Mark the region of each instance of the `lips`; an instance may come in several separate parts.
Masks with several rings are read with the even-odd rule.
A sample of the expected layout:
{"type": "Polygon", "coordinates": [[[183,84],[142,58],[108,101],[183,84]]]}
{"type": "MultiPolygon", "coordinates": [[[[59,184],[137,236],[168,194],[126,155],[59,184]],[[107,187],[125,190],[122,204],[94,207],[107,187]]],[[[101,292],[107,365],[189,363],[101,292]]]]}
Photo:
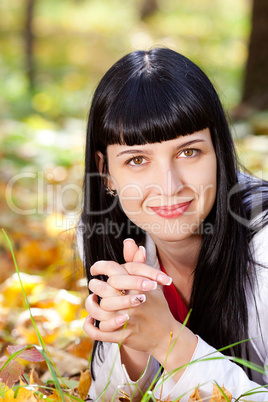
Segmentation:
{"type": "Polygon", "coordinates": [[[186,202],[172,205],[170,206],[162,206],[150,207],[156,214],[162,217],[171,219],[172,218],[176,218],[182,215],[189,207],[192,201],[193,200],[186,202]]]}

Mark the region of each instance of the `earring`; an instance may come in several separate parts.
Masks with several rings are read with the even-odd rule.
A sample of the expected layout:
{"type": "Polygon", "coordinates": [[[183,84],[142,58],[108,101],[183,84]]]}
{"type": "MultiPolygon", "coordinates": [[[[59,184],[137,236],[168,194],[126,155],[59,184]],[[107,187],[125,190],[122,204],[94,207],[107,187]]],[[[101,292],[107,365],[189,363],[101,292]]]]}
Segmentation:
{"type": "Polygon", "coordinates": [[[116,195],[116,190],[113,190],[108,187],[106,187],[106,194],[108,194],[115,197],[116,195]]]}

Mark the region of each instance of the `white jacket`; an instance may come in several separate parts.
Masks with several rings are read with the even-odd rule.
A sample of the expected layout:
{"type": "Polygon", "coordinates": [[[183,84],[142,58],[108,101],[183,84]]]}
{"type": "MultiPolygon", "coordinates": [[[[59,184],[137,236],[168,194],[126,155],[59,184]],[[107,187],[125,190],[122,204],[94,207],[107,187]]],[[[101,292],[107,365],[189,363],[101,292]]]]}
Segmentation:
{"type": "MultiPolygon", "coordinates": [[[[166,400],[169,395],[171,402],[180,398],[180,402],[188,402],[191,393],[198,385],[201,398],[210,398],[214,382],[231,392],[235,399],[247,391],[256,388],[268,383],[268,268],[259,267],[257,271],[257,281],[255,293],[256,304],[259,317],[259,322],[252,296],[248,296],[249,329],[250,345],[249,343],[250,360],[263,367],[267,366],[265,375],[253,371],[254,382],[249,380],[243,369],[216,350],[199,337],[197,346],[191,360],[194,364],[189,365],[178,382],[174,382],[171,376],[165,381],[163,386],[161,400],[166,400]],[[201,361],[206,357],[220,357],[221,359],[201,361]]],[[[154,358],[150,358],[146,369],[138,382],[131,381],[125,367],[121,362],[119,348],[117,344],[104,343],[103,350],[104,362],[100,362],[96,354],[94,367],[97,380],[92,383],[89,393],[90,398],[95,401],[99,397],[99,401],[118,401],[119,396],[123,396],[120,389],[132,397],[131,401],[141,401],[140,389],[144,393],[150,385],[159,369],[159,364],[154,358]]],[[[253,237],[251,246],[256,261],[268,267],[268,225],[253,237]]],[[[147,264],[159,269],[155,246],[148,234],[146,240],[147,264]]],[[[268,388],[261,388],[262,392],[242,398],[239,400],[258,401],[268,401],[268,388]]],[[[155,388],[154,393],[155,399],[160,397],[161,378],[155,388]]]]}

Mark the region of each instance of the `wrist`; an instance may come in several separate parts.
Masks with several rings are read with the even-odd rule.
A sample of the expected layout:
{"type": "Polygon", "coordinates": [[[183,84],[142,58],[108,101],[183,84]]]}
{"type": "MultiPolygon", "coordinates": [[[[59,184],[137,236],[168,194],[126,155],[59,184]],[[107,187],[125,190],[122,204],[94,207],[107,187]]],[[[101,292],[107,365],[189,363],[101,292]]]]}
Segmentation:
{"type": "Polygon", "coordinates": [[[137,381],[144,370],[148,362],[149,356],[147,353],[135,350],[127,346],[121,345],[120,349],[121,359],[121,363],[124,364],[131,380],[133,381],[137,381]]]}
{"type": "MultiPolygon", "coordinates": [[[[158,361],[166,370],[167,372],[175,370],[189,363],[191,360],[197,345],[198,340],[194,333],[186,327],[176,321],[176,324],[173,329],[170,333],[166,335],[162,344],[162,347],[157,350],[154,356],[158,361]],[[171,337],[171,333],[172,331],[172,339],[171,337]]],[[[179,370],[180,376],[184,370],[179,370]]]]}

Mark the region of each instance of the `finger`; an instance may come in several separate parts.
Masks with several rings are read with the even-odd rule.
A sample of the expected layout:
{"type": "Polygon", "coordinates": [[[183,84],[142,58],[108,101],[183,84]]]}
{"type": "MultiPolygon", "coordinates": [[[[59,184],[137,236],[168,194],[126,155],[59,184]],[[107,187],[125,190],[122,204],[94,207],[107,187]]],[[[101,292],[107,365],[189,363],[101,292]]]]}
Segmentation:
{"type": "Polygon", "coordinates": [[[133,258],[133,262],[137,262],[144,263],[146,262],[146,251],[144,247],[143,246],[139,246],[139,247],[133,258]]]}
{"type": "Polygon", "coordinates": [[[123,252],[124,258],[126,262],[132,262],[134,257],[136,253],[139,249],[137,245],[133,239],[129,238],[128,238],[124,240],[123,245],[123,252]]]}
{"type": "MultiPolygon", "coordinates": [[[[121,322],[117,323],[114,320],[114,328],[117,326],[114,332],[103,332],[98,328],[94,325],[94,320],[92,317],[88,316],[85,320],[83,327],[84,330],[88,336],[92,339],[104,342],[117,343],[121,342],[122,336],[122,330],[119,329],[125,324],[119,323],[121,322]],[[119,331],[116,331],[117,327],[119,331]]],[[[110,325],[112,327],[111,323],[106,323],[106,327],[110,325]]],[[[129,317],[125,316],[126,321],[129,317]]]]}
{"type": "Polygon", "coordinates": [[[133,275],[142,276],[145,278],[149,279],[156,282],[161,285],[170,285],[172,282],[172,278],[157,269],[143,263],[138,263],[135,262],[131,263],[127,263],[123,264],[124,268],[125,268],[129,275],[133,275]]]}
{"type": "Polygon", "coordinates": [[[151,291],[156,289],[157,287],[157,283],[156,281],[152,281],[141,276],[133,275],[115,275],[108,278],[107,283],[114,288],[120,290],[134,290],[143,292],[144,291],[151,291]]]}
{"type": "Polygon", "coordinates": [[[124,315],[119,315],[114,318],[113,319],[100,322],[100,323],[99,327],[102,332],[110,332],[108,333],[115,331],[119,328],[126,324],[127,322],[130,318],[128,314],[122,314],[124,315]]]}
{"type": "Polygon", "coordinates": [[[109,261],[101,260],[92,265],[90,269],[90,272],[92,276],[99,275],[105,275],[109,276],[118,274],[125,273],[124,267],[114,261],[109,261]]]}
{"type": "MultiPolygon", "coordinates": [[[[120,291],[119,291],[110,285],[106,282],[96,279],[92,279],[89,283],[89,285],[88,286],[90,291],[95,294],[102,298],[117,296],[118,296],[120,291]]],[[[123,287],[122,290],[124,289],[123,287]]]]}
{"type": "Polygon", "coordinates": [[[109,312],[127,309],[133,307],[135,307],[145,302],[146,300],[146,295],[144,294],[135,294],[137,295],[117,296],[119,297],[103,298],[100,302],[100,307],[104,310],[109,312]]]}
{"type": "Polygon", "coordinates": [[[89,315],[96,320],[100,321],[105,320],[109,320],[115,317],[114,313],[108,312],[102,309],[101,308],[97,302],[97,298],[96,295],[89,295],[91,296],[87,297],[85,304],[86,309],[89,315]]]}
{"type": "MultiPolygon", "coordinates": [[[[133,275],[142,276],[157,282],[158,284],[163,285],[169,285],[172,283],[172,279],[164,273],[155,268],[149,266],[143,263],[137,262],[133,262],[126,263],[121,265],[113,261],[97,261],[91,268],[91,274],[94,275],[100,275],[98,274],[106,275],[109,277],[120,275],[128,273],[128,274],[133,275]]],[[[136,287],[132,289],[143,290],[136,287]]],[[[117,289],[124,289],[124,287],[121,287],[117,289]]],[[[94,291],[97,294],[102,297],[100,294],[94,291]]],[[[130,289],[128,286],[126,289],[130,289]]],[[[152,290],[152,288],[149,289],[152,290]]]]}

